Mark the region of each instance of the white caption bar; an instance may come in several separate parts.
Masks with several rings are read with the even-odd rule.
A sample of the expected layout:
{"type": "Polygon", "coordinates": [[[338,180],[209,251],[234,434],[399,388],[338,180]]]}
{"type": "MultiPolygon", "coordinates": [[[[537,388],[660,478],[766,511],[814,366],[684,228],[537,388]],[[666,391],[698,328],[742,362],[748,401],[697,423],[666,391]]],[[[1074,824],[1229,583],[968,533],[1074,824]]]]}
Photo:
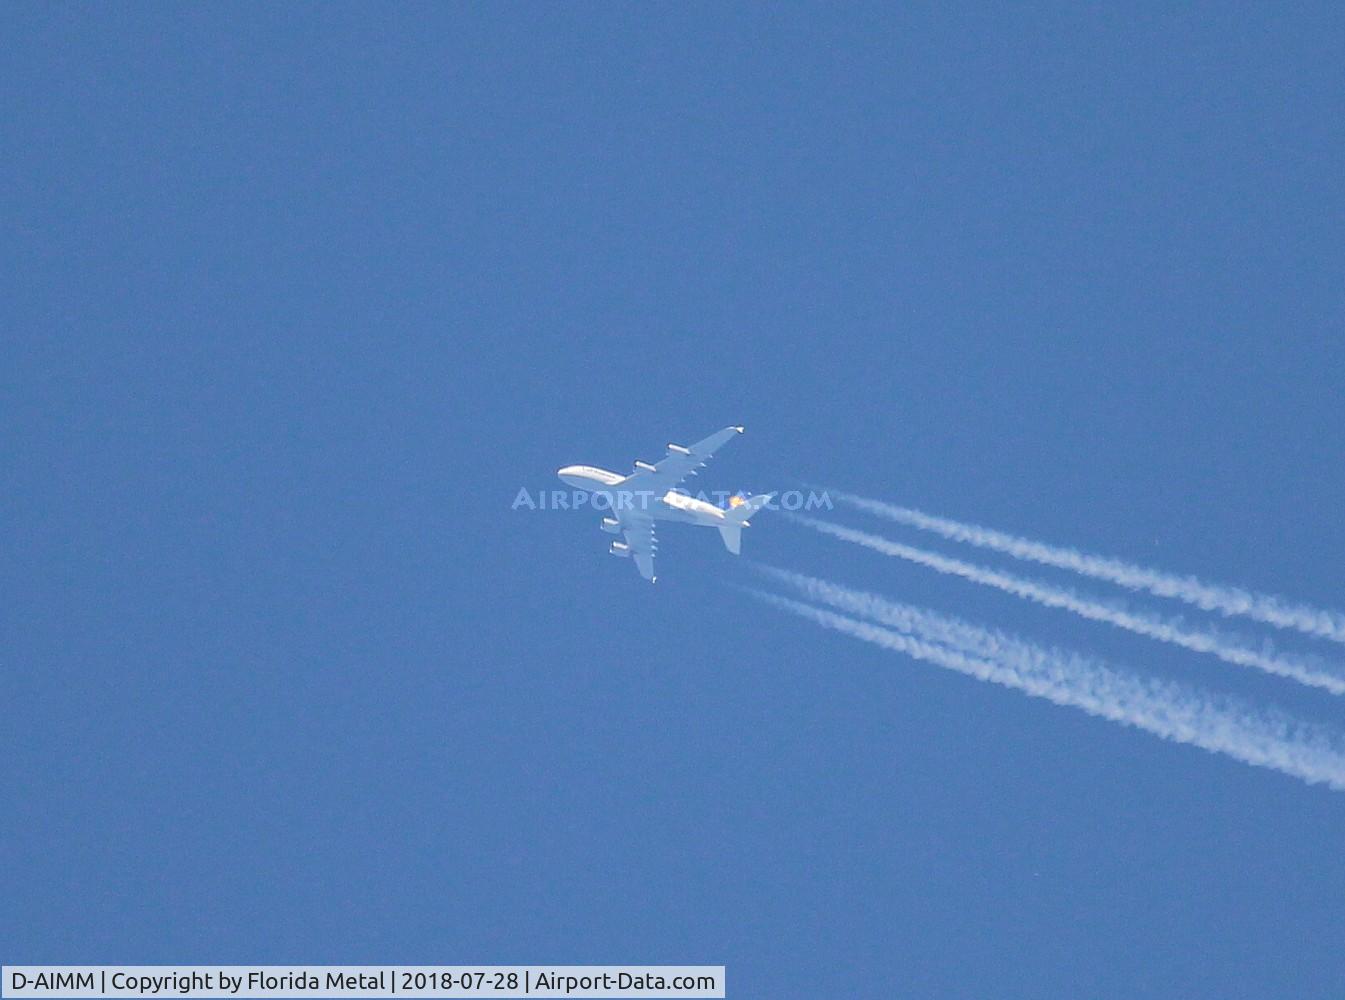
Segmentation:
{"type": "Polygon", "coordinates": [[[358,997],[467,998],[563,997],[572,998],[723,998],[725,994],[725,966],[113,966],[3,966],[3,997],[175,998],[349,998],[358,997]]]}

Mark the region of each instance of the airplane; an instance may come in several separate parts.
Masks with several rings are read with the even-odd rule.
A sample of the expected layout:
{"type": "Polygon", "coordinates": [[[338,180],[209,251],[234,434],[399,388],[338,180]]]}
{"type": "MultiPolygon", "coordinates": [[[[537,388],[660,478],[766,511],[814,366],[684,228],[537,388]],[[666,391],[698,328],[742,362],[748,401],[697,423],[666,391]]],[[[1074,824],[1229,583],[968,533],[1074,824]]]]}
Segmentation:
{"type": "Polygon", "coordinates": [[[600,525],[604,533],[624,535],[624,541],[612,541],[609,551],[615,556],[632,558],[643,579],[655,582],[654,563],[657,547],[655,520],[667,520],[717,528],[728,551],[736,556],[741,550],[741,530],[751,525],[748,519],[774,497],[774,493],[732,498],[726,510],[677,489],[682,480],[704,466],[722,445],[745,431],[741,425],[725,428],[688,447],[668,443],[666,456],[655,465],[636,460],[633,473],[627,476],[591,466],[572,465],[560,468],[557,475],[565,484],[588,491],[596,508],[609,510],[600,525]]]}

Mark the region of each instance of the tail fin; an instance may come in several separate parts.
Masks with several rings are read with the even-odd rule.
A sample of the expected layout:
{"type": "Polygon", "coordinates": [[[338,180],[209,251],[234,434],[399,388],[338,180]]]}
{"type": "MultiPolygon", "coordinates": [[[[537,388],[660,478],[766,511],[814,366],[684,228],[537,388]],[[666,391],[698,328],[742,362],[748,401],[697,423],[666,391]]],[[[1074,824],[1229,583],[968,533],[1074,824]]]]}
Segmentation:
{"type": "Polygon", "coordinates": [[[719,525],[719,531],[728,551],[736,555],[741,552],[741,534],[742,528],[749,525],[748,518],[764,507],[773,497],[772,493],[759,495],[735,503],[725,513],[725,523],[719,525]]]}

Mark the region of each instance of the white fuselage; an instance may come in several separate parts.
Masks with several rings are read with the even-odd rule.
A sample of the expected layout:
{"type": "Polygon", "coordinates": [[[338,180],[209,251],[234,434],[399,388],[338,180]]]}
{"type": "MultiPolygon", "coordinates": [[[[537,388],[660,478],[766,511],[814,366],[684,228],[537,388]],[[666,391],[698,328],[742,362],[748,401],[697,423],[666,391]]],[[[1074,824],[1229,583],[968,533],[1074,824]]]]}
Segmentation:
{"type": "Polygon", "coordinates": [[[558,472],[559,478],[568,485],[588,492],[591,496],[591,505],[600,510],[610,510],[613,516],[618,518],[624,513],[642,514],[655,519],[718,527],[726,521],[724,510],[708,502],[671,490],[659,495],[633,487],[621,489],[626,478],[616,473],[594,467],[574,465],[561,468],[558,472]]]}

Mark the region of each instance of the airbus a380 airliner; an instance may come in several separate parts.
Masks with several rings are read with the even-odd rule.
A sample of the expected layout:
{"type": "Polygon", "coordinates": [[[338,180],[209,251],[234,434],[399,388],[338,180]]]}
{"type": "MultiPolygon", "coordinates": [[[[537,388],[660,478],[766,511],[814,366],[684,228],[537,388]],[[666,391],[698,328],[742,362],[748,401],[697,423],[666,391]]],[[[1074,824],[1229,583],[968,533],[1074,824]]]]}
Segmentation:
{"type": "Polygon", "coordinates": [[[613,555],[632,558],[644,579],[655,582],[654,561],[657,548],[654,521],[667,520],[717,528],[728,551],[736,555],[741,551],[741,529],[750,526],[749,517],[764,506],[775,494],[764,494],[746,498],[734,495],[727,510],[675,489],[685,477],[696,473],[721,446],[745,430],[740,425],[723,429],[688,447],[668,444],[666,457],[654,465],[636,460],[633,474],[625,476],[595,467],[574,465],[558,469],[559,478],[566,484],[590,492],[594,505],[609,512],[601,521],[602,530],[612,535],[624,535],[624,541],[612,541],[610,550],[613,555]]]}

